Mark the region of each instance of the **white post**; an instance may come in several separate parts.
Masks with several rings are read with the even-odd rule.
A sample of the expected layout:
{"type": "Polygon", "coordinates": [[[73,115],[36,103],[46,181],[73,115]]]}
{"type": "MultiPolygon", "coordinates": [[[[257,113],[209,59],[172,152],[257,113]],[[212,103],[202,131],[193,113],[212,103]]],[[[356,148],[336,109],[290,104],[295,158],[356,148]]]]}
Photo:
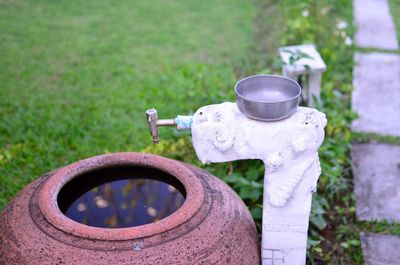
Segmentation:
{"type": "Polygon", "coordinates": [[[303,93],[303,97],[307,102],[308,106],[314,107],[313,96],[314,96],[318,99],[320,98],[321,84],[322,73],[326,71],[326,66],[321,56],[313,44],[305,44],[307,45],[288,46],[279,48],[279,53],[284,64],[282,68],[282,72],[285,77],[288,77],[296,81],[302,76],[306,77],[306,83],[302,85],[303,93]]]}
{"type": "Polygon", "coordinates": [[[326,121],[325,115],[315,109],[299,107],[296,113],[284,120],[273,122],[263,122],[250,119],[240,112],[235,103],[227,103],[205,106],[199,109],[193,117],[192,132],[193,144],[198,157],[203,163],[222,162],[245,159],[262,159],[265,165],[262,239],[262,257],[263,265],[272,264],[287,264],[291,265],[305,264],[307,243],[307,234],[312,195],[315,190],[320,171],[318,155],[317,151],[323,140],[326,121]]]}

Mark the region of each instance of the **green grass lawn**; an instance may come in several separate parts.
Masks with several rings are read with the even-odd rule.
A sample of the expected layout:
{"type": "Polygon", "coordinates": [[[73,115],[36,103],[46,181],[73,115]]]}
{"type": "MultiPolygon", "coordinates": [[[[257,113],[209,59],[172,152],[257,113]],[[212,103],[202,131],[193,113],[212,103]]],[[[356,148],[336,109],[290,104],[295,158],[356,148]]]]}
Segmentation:
{"type": "Polygon", "coordinates": [[[400,42],[400,0],[389,0],[390,7],[391,11],[392,19],[393,19],[396,26],[397,32],[397,37],[399,44],[400,42]]]}
{"type": "MultiPolygon", "coordinates": [[[[158,107],[160,119],[193,112],[202,105],[234,100],[233,84],[243,76],[258,73],[278,73],[281,66],[276,60],[277,46],[315,43],[328,66],[328,71],[323,76],[321,101],[318,106],[328,117],[325,141],[320,150],[322,173],[314,199],[310,222],[308,258],[311,264],[362,264],[362,260],[358,235],[363,228],[356,223],[351,183],[351,167],[349,155],[351,137],[350,124],[355,115],[350,110],[350,98],[352,87],[353,45],[346,44],[346,39],[351,38],[354,32],[352,25],[352,0],[256,0],[184,1],[170,0],[142,1],[44,1],[0,0],[0,209],[25,185],[41,174],[86,157],[109,152],[126,151],[148,151],[194,163],[198,163],[188,137],[177,136],[173,129],[161,128],[162,142],[156,146],[152,145],[145,118],[145,109],[158,107]],[[337,25],[344,22],[350,26],[340,30],[337,25]]],[[[211,172],[227,181],[248,205],[258,226],[261,227],[262,188],[263,168],[260,162],[245,161],[232,164],[222,163],[208,168],[211,172]]]]}
{"type": "MultiPolygon", "coordinates": [[[[158,108],[160,118],[170,118],[195,111],[201,105],[233,99],[233,84],[241,75],[234,69],[248,60],[247,55],[254,48],[253,37],[255,33],[253,25],[257,10],[253,2],[241,0],[157,1],[45,1],[0,0],[0,205],[0,209],[22,187],[36,177],[48,171],[77,160],[106,152],[127,151],[137,151],[151,144],[144,113],[146,109],[154,106],[158,108]]],[[[173,130],[162,130],[162,137],[168,139],[173,134],[173,130]]]]}

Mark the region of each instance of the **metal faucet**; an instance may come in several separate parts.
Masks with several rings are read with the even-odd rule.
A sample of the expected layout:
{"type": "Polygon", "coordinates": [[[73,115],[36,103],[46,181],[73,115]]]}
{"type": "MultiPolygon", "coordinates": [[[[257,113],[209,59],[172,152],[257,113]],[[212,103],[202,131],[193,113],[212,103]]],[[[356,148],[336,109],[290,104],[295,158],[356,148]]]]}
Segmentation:
{"type": "Polygon", "coordinates": [[[185,116],[179,115],[174,119],[158,119],[158,113],[156,109],[152,108],[153,109],[148,109],[146,112],[147,119],[149,126],[149,130],[154,144],[158,144],[159,142],[159,131],[158,127],[161,126],[176,126],[177,130],[186,129],[190,129],[192,123],[193,117],[191,116],[185,116]]]}

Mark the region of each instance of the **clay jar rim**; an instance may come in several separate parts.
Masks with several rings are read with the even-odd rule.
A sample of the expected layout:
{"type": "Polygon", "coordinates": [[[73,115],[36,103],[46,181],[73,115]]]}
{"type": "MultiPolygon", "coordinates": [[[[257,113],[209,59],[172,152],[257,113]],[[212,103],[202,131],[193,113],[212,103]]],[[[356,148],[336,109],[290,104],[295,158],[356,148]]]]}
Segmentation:
{"type": "Polygon", "coordinates": [[[150,154],[126,152],[127,153],[116,153],[97,156],[82,160],[69,165],[58,170],[46,180],[39,192],[39,207],[46,220],[57,228],[65,232],[81,237],[103,240],[126,240],[135,239],[158,234],[170,230],[187,221],[199,210],[204,200],[204,189],[200,179],[197,178],[193,172],[182,164],[173,160],[150,154]],[[170,215],[153,223],[133,227],[123,228],[102,228],[85,225],[72,220],[63,214],[58,206],[57,199],[59,192],[68,181],[85,173],[114,166],[123,166],[125,165],[158,169],[171,175],[183,184],[186,191],[186,197],[183,205],[170,215]]]}

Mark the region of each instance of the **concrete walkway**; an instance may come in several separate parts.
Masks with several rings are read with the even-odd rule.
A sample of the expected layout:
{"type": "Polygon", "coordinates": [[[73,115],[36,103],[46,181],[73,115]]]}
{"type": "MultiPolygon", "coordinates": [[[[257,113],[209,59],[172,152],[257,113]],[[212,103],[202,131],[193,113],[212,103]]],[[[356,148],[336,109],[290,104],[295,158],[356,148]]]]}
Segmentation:
{"type": "MultiPolygon", "coordinates": [[[[352,127],[353,131],[364,133],[372,133],[400,137],[400,57],[398,53],[378,52],[371,53],[356,53],[354,58],[355,64],[353,75],[353,80],[352,109],[359,114],[359,119],[353,122],[352,127]]],[[[369,143],[365,144],[354,144],[352,148],[352,158],[354,166],[354,189],[356,197],[356,212],[358,220],[369,221],[381,221],[400,222],[400,146],[378,143],[369,143]]],[[[357,31],[355,37],[356,45],[361,48],[372,48],[390,51],[397,51],[399,47],[387,0],[354,0],[354,14],[357,31]]],[[[385,235],[370,233],[360,235],[365,264],[378,265],[389,265],[400,264],[400,236],[385,235]]]]}
{"type": "Polygon", "coordinates": [[[376,48],[386,50],[396,50],[400,48],[396,37],[396,30],[392,18],[391,18],[389,6],[386,0],[354,0],[354,15],[355,23],[357,27],[357,31],[355,35],[355,42],[358,47],[367,48],[376,48]]]}

